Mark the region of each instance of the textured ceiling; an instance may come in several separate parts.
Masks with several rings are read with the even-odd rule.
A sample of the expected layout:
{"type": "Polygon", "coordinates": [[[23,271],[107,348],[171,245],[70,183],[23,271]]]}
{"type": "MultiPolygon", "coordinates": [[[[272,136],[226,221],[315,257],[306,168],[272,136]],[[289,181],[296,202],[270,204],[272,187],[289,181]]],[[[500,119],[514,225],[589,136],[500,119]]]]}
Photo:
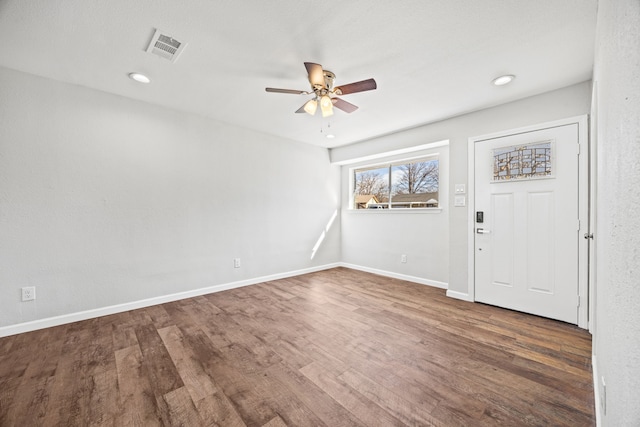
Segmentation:
{"type": "Polygon", "coordinates": [[[389,1],[225,0],[0,0],[0,66],[6,67],[205,116],[255,130],[324,147],[334,147],[382,135],[574,84],[591,79],[597,0],[417,0],[389,1]],[[336,74],[336,86],[373,77],[377,80],[378,90],[347,95],[342,98],[361,107],[351,115],[337,110],[330,119],[293,113],[311,96],[267,93],[265,87],[309,90],[304,61],[319,63],[336,74]],[[189,44],[175,64],[145,51],[156,27],[189,44]],[[506,73],[518,75],[515,81],[503,88],[490,85],[493,78],[506,73]],[[153,80],[147,86],[134,82],[126,76],[133,71],[143,72],[153,80]],[[335,139],[324,138],[328,131],[336,135],[335,139]]]}

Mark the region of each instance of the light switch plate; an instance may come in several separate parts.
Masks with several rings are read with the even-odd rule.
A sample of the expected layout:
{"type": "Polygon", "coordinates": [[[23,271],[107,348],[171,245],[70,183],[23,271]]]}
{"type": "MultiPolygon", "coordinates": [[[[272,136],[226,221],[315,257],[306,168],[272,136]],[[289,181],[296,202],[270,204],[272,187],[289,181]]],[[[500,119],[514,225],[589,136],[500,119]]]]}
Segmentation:
{"type": "Polygon", "coordinates": [[[455,196],[454,202],[454,206],[458,207],[462,207],[466,206],[466,197],[464,196],[455,196]]]}
{"type": "Polygon", "coordinates": [[[465,194],[466,191],[465,184],[455,184],[455,194],[465,194]]]}

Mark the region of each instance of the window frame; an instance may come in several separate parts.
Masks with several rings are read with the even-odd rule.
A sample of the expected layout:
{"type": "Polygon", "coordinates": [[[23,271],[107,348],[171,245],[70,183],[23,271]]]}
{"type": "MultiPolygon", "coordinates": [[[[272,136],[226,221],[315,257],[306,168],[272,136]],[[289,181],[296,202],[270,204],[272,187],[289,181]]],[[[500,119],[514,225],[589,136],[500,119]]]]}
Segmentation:
{"type": "Polygon", "coordinates": [[[348,211],[361,213],[366,212],[372,213],[377,212],[412,213],[440,213],[443,209],[441,200],[442,198],[441,189],[441,156],[439,152],[423,154],[400,158],[391,159],[379,162],[363,164],[349,168],[349,204],[348,211]],[[397,166],[431,160],[437,160],[438,164],[438,206],[434,207],[392,207],[392,198],[393,186],[392,167],[397,166]],[[361,171],[374,170],[383,168],[388,168],[388,201],[379,205],[387,205],[381,208],[356,208],[356,172],[361,171]]]}

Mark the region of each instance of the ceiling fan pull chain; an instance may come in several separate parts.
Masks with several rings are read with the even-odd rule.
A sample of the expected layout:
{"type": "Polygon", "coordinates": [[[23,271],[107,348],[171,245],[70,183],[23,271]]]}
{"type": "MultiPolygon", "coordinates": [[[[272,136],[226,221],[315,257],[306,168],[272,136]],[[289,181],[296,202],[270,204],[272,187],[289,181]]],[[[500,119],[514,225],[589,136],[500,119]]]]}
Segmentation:
{"type": "MultiPolygon", "coordinates": [[[[329,121],[327,121],[327,129],[329,130],[331,127],[331,122],[329,121]]],[[[321,133],[323,133],[323,128],[321,123],[320,132],[321,133]]]]}

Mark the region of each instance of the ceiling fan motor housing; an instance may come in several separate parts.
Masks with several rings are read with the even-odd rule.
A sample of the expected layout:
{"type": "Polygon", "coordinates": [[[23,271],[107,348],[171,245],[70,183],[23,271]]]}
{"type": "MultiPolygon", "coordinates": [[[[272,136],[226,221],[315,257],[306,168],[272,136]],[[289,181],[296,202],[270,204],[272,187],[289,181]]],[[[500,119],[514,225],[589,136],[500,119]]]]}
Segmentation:
{"type": "Polygon", "coordinates": [[[335,78],[335,74],[332,72],[327,70],[323,70],[323,73],[326,87],[328,91],[332,90],[335,78]]]}

